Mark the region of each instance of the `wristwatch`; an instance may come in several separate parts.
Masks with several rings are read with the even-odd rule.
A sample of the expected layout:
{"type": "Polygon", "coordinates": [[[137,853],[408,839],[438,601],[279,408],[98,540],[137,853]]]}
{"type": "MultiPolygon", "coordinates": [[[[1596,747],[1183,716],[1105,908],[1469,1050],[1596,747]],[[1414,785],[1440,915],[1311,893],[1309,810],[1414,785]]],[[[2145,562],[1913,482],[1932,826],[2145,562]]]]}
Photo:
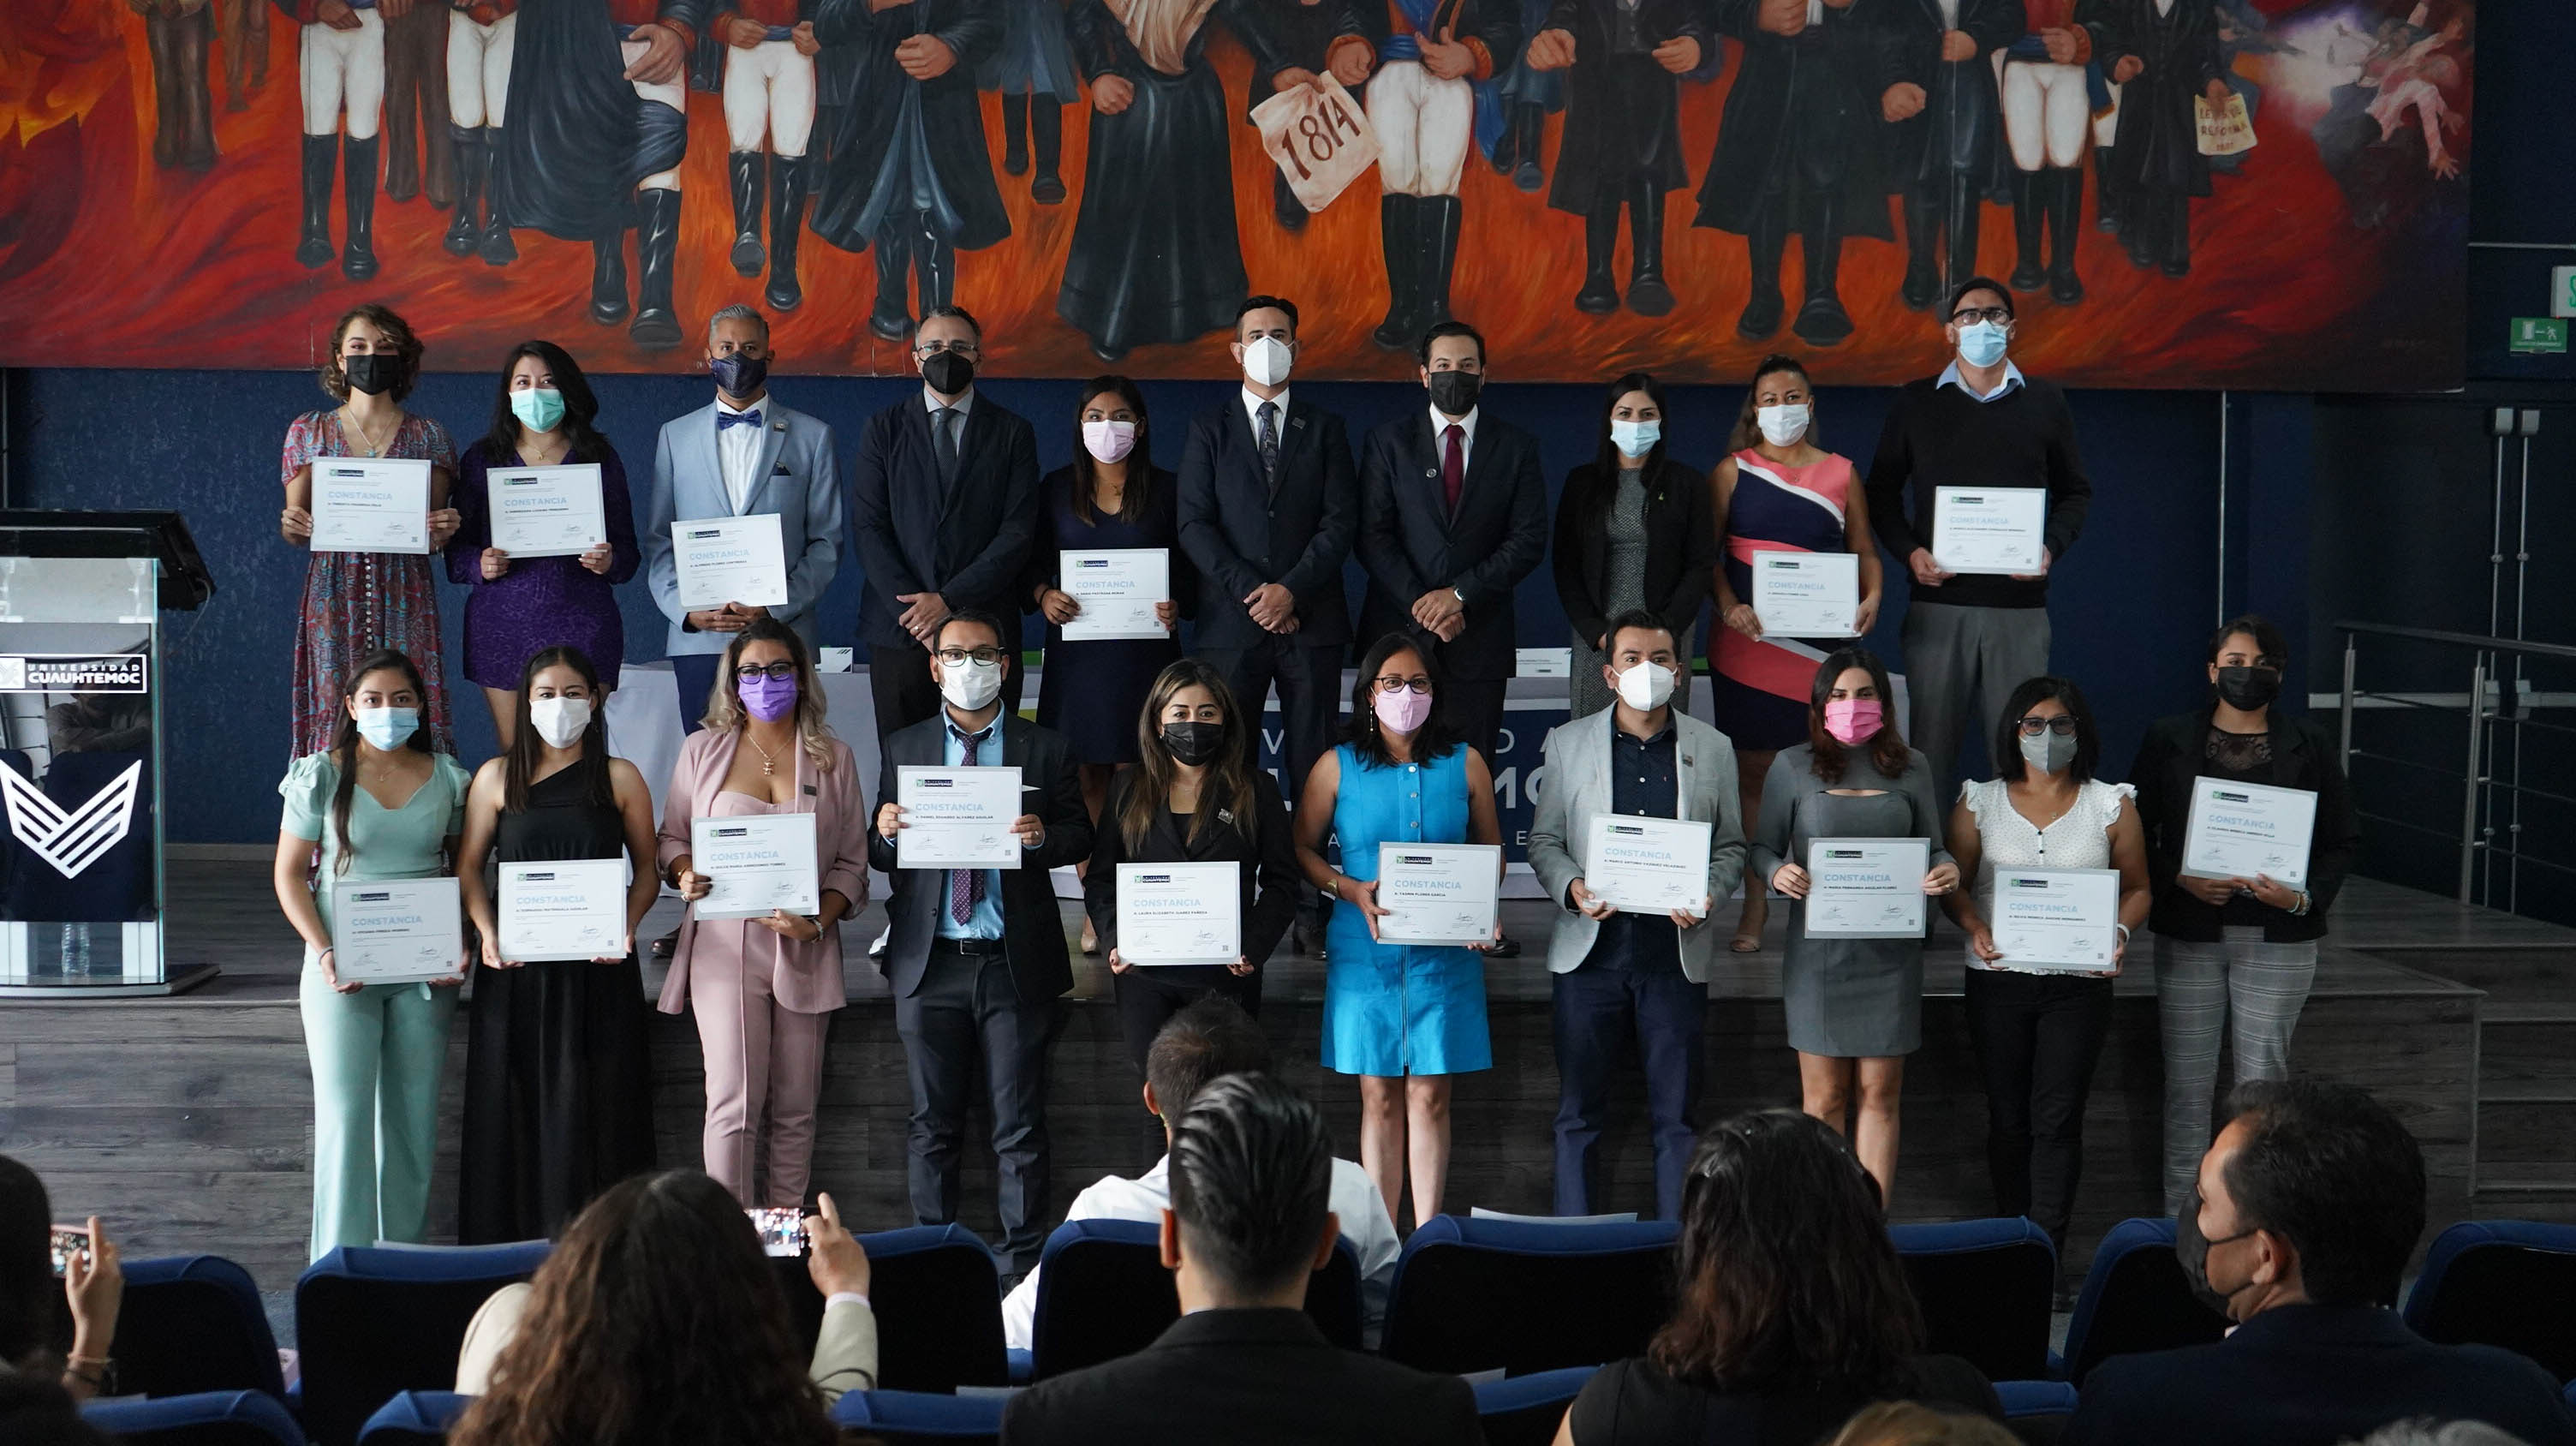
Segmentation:
{"type": "Polygon", "coordinates": [[[1464,596],[1462,591],[1453,585],[1450,590],[1455,600],[1463,607],[1467,601],[1464,596]]]}

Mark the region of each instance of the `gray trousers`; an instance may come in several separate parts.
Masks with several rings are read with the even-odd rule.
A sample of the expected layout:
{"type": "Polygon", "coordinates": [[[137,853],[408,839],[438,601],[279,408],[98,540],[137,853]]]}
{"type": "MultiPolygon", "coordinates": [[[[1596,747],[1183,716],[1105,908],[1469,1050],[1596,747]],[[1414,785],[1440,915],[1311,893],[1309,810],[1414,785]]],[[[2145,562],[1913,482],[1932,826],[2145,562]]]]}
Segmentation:
{"type": "Polygon", "coordinates": [[[1909,699],[1908,742],[1927,756],[1935,798],[1947,805],[1959,785],[1958,756],[1968,736],[1991,737],[2011,693],[2021,682],[2048,672],[2051,631],[2046,609],[1965,606],[1917,601],[1910,604],[1902,626],[1903,659],[1909,699]]]}
{"type": "Polygon", "coordinates": [[[915,993],[895,999],[898,1035],[905,1049],[912,1104],[908,1133],[908,1190],[918,1224],[939,1226],[957,1218],[962,1136],[979,1082],[988,1095],[998,1178],[998,1210],[1004,1273],[1021,1275],[1036,1267],[1050,1221],[1050,1143],[1045,1118],[1048,1052],[1057,1019],[1058,1001],[1022,1002],[1003,956],[968,956],[934,939],[926,971],[915,993]]]}
{"type": "Polygon", "coordinates": [[[2315,975],[2318,943],[2268,943],[2259,927],[2229,926],[2215,944],[2156,937],[2154,955],[2164,1066],[2164,1203],[2168,1216],[2180,1212],[2191,1200],[2200,1162],[2212,1139],[2214,1091],[2223,1034],[2232,1033],[2236,1082],[2286,1079],[2291,1036],[2315,975]]]}

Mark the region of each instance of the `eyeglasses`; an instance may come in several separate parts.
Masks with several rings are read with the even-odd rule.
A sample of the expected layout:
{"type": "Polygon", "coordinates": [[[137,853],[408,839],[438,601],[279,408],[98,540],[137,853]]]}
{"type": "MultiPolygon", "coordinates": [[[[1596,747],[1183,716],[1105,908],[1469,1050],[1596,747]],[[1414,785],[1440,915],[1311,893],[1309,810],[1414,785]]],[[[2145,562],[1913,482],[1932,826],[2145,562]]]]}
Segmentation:
{"type": "Polygon", "coordinates": [[[765,666],[753,665],[736,666],[733,673],[735,680],[739,683],[762,677],[777,681],[793,680],[797,675],[796,665],[790,661],[779,661],[765,666]]]}
{"type": "Polygon", "coordinates": [[[2023,737],[2038,737],[2044,732],[2051,732],[2061,737],[2074,737],[2078,731],[2077,719],[2072,714],[2061,714],[2048,717],[2034,716],[2025,716],[2016,720],[2017,729],[2023,737]]]}
{"type": "Polygon", "coordinates": [[[1953,314],[1950,319],[1953,324],[1961,326],[1969,325],[1981,320],[2000,326],[2011,322],[2015,316],[2009,307],[1998,305],[1981,308],[1962,308],[1953,314]]]}
{"type": "Polygon", "coordinates": [[[943,351],[972,357],[980,352],[980,344],[974,340],[947,341],[928,341],[919,343],[915,349],[917,355],[924,358],[939,354],[943,351]]]}
{"type": "Polygon", "coordinates": [[[944,666],[959,667],[972,663],[997,666],[1007,655],[1001,647],[984,647],[975,649],[953,648],[943,648],[935,655],[944,666]]]}
{"type": "Polygon", "coordinates": [[[1376,691],[1391,694],[1408,689],[1417,694],[1430,694],[1433,690],[1432,680],[1427,676],[1419,675],[1408,678],[1394,675],[1383,675],[1371,681],[1376,691]]]}

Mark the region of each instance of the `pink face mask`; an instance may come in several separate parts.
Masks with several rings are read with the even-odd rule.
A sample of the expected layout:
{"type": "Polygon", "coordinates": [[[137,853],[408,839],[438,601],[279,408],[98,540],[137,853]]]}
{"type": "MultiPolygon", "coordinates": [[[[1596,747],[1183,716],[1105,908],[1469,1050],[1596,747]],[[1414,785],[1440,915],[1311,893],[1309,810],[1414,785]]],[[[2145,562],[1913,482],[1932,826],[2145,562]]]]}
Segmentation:
{"type": "Polygon", "coordinates": [[[1876,699],[1836,699],[1826,702],[1824,712],[1827,732],[1844,745],[1854,747],[1863,745],[1876,735],[1884,725],[1883,703],[1876,699]]]}
{"type": "Polygon", "coordinates": [[[1432,694],[1414,692],[1408,688],[1394,692],[1379,692],[1374,695],[1373,710],[1382,727],[1395,733],[1410,734],[1420,729],[1427,720],[1433,704],[1432,694]]]}
{"type": "Polygon", "coordinates": [[[1137,427],[1134,422],[1114,420],[1084,421],[1082,431],[1085,448],[1097,460],[1104,463],[1116,463],[1127,457],[1133,449],[1137,427]]]}

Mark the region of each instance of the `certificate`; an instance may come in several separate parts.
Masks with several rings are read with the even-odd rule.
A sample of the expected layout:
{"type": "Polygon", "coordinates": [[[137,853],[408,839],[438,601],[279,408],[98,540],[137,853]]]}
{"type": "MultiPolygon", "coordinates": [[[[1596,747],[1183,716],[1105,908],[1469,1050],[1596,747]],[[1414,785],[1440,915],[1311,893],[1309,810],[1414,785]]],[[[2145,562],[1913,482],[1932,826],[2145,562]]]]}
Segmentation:
{"type": "Polygon", "coordinates": [[[1709,822],[1602,813],[1594,817],[1588,830],[1584,880],[1588,893],[1622,911],[1661,915],[1680,910],[1703,915],[1708,909],[1712,826],[1709,822]]]}
{"type": "Polygon", "coordinates": [[[1241,865],[1230,862],[1155,864],[1122,863],[1117,866],[1117,951],[1122,962],[1143,965],[1232,965],[1243,955],[1240,942],[1241,865]]]}
{"type": "Polygon", "coordinates": [[[1015,766],[957,767],[898,766],[897,799],[905,825],[896,835],[898,867],[906,869],[1018,869],[1024,850],[1009,826],[1024,813],[1021,769],[1015,766]]]}
{"type": "Polygon", "coordinates": [[[2295,889],[2305,889],[2317,796],[2310,791],[2227,781],[2203,776],[2195,780],[2180,873],[2184,876],[2252,879],[2259,875],[2295,889]]]}
{"type": "Polygon", "coordinates": [[[798,916],[816,915],[820,908],[815,815],[808,812],[692,819],[691,856],[693,871],[710,879],[710,891],[694,904],[698,919],[765,918],[775,910],[798,916]]]}
{"type": "Polygon", "coordinates": [[[1930,842],[1922,838],[1838,838],[1812,840],[1806,869],[1811,883],[1803,912],[1807,938],[1919,938],[1924,932],[1926,897],[1921,888],[1928,869],[1930,842]]]}
{"type": "Polygon", "coordinates": [[[1935,493],[1931,551],[1938,567],[1955,574],[2031,575],[2042,572],[2047,493],[2045,488],[2008,486],[1989,488],[1937,487],[1935,493]]]}
{"type": "Polygon", "coordinates": [[[343,983],[394,983],[459,976],[463,952],[460,889],[455,877],[335,883],[332,898],[334,967],[343,983]]]}
{"type": "Polygon", "coordinates": [[[1501,849],[1496,845],[1387,844],[1379,845],[1377,903],[1391,912],[1377,920],[1378,938],[1384,942],[1459,945],[1491,943],[1494,931],[1501,864],[1501,849]]]}
{"type": "Polygon", "coordinates": [[[425,460],[318,457],[311,463],[311,512],[313,524],[309,550],[320,552],[369,552],[426,555],[430,550],[428,525],[432,464],[425,460]]]}
{"type": "Polygon", "coordinates": [[[2109,869],[2011,869],[1995,869],[1993,909],[1989,924],[2004,967],[2038,971],[2106,972],[2116,968],[2119,873],[2109,869]]]}
{"type": "Polygon", "coordinates": [[[1063,550],[1060,554],[1060,588],[1075,598],[1081,609],[1072,620],[1056,627],[1056,636],[1067,641],[1118,639],[1166,639],[1169,635],[1157,617],[1157,604],[1170,599],[1168,549],[1150,548],[1094,551],[1063,550]]]}
{"type": "Polygon", "coordinates": [[[582,960],[614,957],[628,952],[627,867],[623,859],[501,864],[499,868],[498,947],[501,957],[512,962],[582,960]]]}
{"type": "Polygon", "coordinates": [[[672,534],[680,602],[685,611],[719,609],[729,602],[768,608],[784,607],[789,600],[782,537],[778,515],[766,513],[674,523],[672,534]]]}
{"type": "Polygon", "coordinates": [[[1797,638],[1853,638],[1859,598],[1859,555],[1849,552],[1795,552],[1766,550],[1754,552],[1751,562],[1752,594],[1749,600],[1766,636],[1797,638]]]}
{"type": "Polygon", "coordinates": [[[596,463],[493,469],[487,475],[487,497],[491,512],[491,545],[515,558],[579,555],[608,541],[602,495],[601,468],[596,463]]]}

